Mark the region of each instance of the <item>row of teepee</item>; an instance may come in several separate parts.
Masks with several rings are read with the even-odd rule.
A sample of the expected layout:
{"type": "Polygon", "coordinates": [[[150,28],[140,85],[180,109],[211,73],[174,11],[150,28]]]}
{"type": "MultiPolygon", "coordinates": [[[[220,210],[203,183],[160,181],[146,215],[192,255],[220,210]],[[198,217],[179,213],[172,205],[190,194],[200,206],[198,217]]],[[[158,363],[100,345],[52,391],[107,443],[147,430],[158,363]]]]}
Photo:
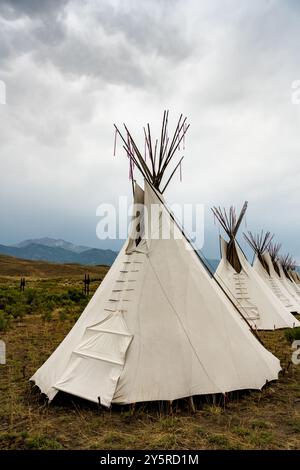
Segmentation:
{"type": "Polygon", "coordinates": [[[274,289],[264,289],[258,268],[251,268],[235,240],[238,223],[229,230],[233,233],[228,244],[222,239],[223,258],[215,277],[210,273],[167,207],[163,194],[179,164],[170,172],[170,164],[177,149],[183,144],[188,125],[181,115],[172,137],[168,135],[168,112],[164,112],[160,138],[153,141],[149,124],[145,129],[145,153],[139,149],[125,125],[125,137],[116,127],[116,134],[121,138],[129,163],[131,177],[136,167],[145,180],[143,188],[133,181],[134,203],[145,208],[139,211],[129,236],[110,270],[73,328],[49,358],[37,371],[31,379],[51,401],[60,390],[108,407],[113,403],[123,404],[159,400],[173,400],[194,395],[213,394],[245,389],[260,389],[269,381],[277,379],[280,368],[279,360],[267,350],[258,339],[255,328],[271,328],[297,325],[297,320],[278,301],[274,289]],[[167,223],[172,236],[167,239],[157,236],[167,223]],[[159,216],[153,217],[152,205],[158,206],[159,216]],[[230,273],[225,282],[219,282],[225,272],[230,273]],[[244,297],[246,283],[249,298],[244,297]]]}
{"type": "Polygon", "coordinates": [[[243,235],[256,254],[252,267],[248,260],[237,242],[236,237],[247,208],[247,201],[243,207],[238,218],[232,206],[227,214],[225,209],[214,207],[212,211],[230,240],[226,242],[220,234],[221,260],[215,273],[215,277],[219,280],[230,297],[237,305],[252,326],[259,330],[269,330],[300,326],[300,322],[292,315],[300,312],[300,289],[290,274],[288,269],[284,269],[282,263],[288,268],[287,263],[291,261],[288,257],[281,261],[278,256],[280,245],[272,245],[272,238],[269,232],[255,236],[250,232],[243,235]]]}

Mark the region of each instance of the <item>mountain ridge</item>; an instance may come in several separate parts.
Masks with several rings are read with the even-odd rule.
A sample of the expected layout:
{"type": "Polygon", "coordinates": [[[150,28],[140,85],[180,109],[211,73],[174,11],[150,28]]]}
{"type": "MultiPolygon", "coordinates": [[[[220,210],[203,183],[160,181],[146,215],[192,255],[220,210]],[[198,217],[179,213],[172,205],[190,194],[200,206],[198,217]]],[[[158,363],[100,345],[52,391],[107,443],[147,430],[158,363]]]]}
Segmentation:
{"type": "Polygon", "coordinates": [[[27,239],[15,244],[9,246],[20,248],[24,248],[28,246],[28,245],[37,244],[45,246],[61,248],[77,253],[81,253],[92,248],[82,245],[77,245],[71,242],[67,241],[63,239],[58,239],[47,237],[42,238],[34,239],[27,239]]]}
{"type": "Polygon", "coordinates": [[[110,266],[114,261],[117,255],[117,252],[110,250],[91,248],[79,253],[60,247],[53,247],[36,243],[32,243],[22,247],[0,245],[0,253],[3,254],[13,256],[20,259],[35,260],[47,261],[61,264],[68,263],[75,263],[85,265],[106,265],[110,266]]]}
{"type": "MultiPolygon", "coordinates": [[[[55,239],[48,237],[34,239],[28,239],[13,245],[6,245],[0,244],[0,254],[11,256],[15,257],[19,259],[37,261],[46,261],[51,263],[66,264],[77,264],[94,266],[99,265],[104,265],[111,266],[116,258],[118,253],[112,250],[87,247],[82,245],[76,245],[62,239],[55,239]]],[[[219,262],[219,259],[206,259],[211,270],[215,271],[219,262]]]]}

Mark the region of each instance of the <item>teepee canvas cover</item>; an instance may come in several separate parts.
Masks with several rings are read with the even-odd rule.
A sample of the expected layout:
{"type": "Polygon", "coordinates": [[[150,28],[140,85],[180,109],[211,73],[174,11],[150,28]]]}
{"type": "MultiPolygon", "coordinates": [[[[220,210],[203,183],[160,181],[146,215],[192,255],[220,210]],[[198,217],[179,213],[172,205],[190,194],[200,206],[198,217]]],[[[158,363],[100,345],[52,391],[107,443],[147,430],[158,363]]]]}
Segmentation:
{"type": "Polygon", "coordinates": [[[227,242],[220,235],[221,260],[215,273],[216,279],[221,283],[229,295],[253,327],[259,330],[270,330],[289,327],[300,326],[300,324],[288,310],[284,308],[272,291],[266,287],[260,277],[249,263],[246,257],[240,248],[236,240],[237,232],[247,207],[246,202],[238,219],[236,219],[234,208],[230,208],[229,214],[220,208],[213,208],[214,214],[218,219],[231,241],[227,242]]]}
{"type": "Polygon", "coordinates": [[[293,313],[297,313],[298,307],[291,298],[291,297],[281,282],[280,278],[276,272],[270,255],[267,249],[268,249],[271,239],[270,234],[268,231],[263,238],[263,232],[259,235],[255,236],[248,231],[248,235],[244,235],[246,239],[255,252],[255,257],[253,267],[256,272],[279,300],[284,307],[289,311],[293,313]]]}
{"type": "Polygon", "coordinates": [[[297,312],[300,313],[300,294],[297,287],[291,279],[288,274],[284,269],[281,261],[278,255],[279,250],[282,245],[272,245],[269,251],[274,268],[280,282],[288,294],[295,307],[297,312]]]}
{"type": "Polygon", "coordinates": [[[297,276],[295,276],[296,273],[295,269],[296,267],[296,263],[293,259],[291,255],[287,254],[284,256],[282,256],[277,260],[279,268],[281,273],[281,277],[285,278],[288,282],[289,287],[296,296],[296,297],[299,303],[300,300],[300,287],[297,281],[297,276]]]}
{"type": "MultiPolygon", "coordinates": [[[[184,239],[172,240],[154,239],[154,235],[161,229],[155,225],[151,230],[151,240],[144,241],[142,250],[133,247],[127,252],[128,242],[124,246],[114,264],[80,318],[66,338],[48,360],[31,378],[51,400],[59,390],[96,402],[100,399],[102,404],[108,406],[112,403],[128,403],[153,400],[169,400],[198,394],[221,393],[239,389],[261,388],[267,380],[276,379],[280,368],[278,360],[261,345],[215,283],[210,277],[184,239]]],[[[161,213],[159,226],[170,216],[149,185],[145,183],[145,205],[160,204],[161,213]]],[[[177,228],[170,218],[171,230],[176,234],[177,228]]]]}
{"type": "MultiPolygon", "coordinates": [[[[134,194],[135,202],[143,201],[146,209],[140,214],[139,227],[147,225],[147,236],[134,228],[111,268],[79,319],[65,339],[31,379],[52,400],[59,390],[108,406],[112,403],[130,403],[157,400],[171,400],[199,394],[221,393],[241,389],[260,389],[266,382],[277,378],[280,367],[278,359],[265,349],[252,333],[248,326],[210,276],[185,238],[180,236],[181,232],[166,207],[161,194],[155,187],[160,182],[153,177],[158,175],[157,169],[150,180],[147,172],[143,191],[136,184],[134,194]],[[162,227],[168,225],[172,236],[167,240],[159,236],[162,227]],[[158,209],[159,217],[153,218],[151,210],[154,204],[158,209]]],[[[165,152],[159,164],[163,164],[169,152],[165,152]]]]}
{"type": "Polygon", "coordinates": [[[286,285],[284,280],[281,276],[280,268],[277,261],[278,253],[281,245],[277,244],[273,245],[271,244],[268,251],[265,255],[265,259],[269,267],[270,273],[271,278],[272,277],[273,281],[275,280],[276,284],[279,285],[281,290],[284,294],[285,298],[287,298],[290,305],[290,311],[294,313],[300,313],[300,306],[294,293],[291,293],[289,289],[286,285]]]}
{"type": "Polygon", "coordinates": [[[299,275],[296,271],[291,269],[291,270],[288,271],[289,276],[291,277],[298,288],[299,288],[300,283],[300,279],[299,275]]]}

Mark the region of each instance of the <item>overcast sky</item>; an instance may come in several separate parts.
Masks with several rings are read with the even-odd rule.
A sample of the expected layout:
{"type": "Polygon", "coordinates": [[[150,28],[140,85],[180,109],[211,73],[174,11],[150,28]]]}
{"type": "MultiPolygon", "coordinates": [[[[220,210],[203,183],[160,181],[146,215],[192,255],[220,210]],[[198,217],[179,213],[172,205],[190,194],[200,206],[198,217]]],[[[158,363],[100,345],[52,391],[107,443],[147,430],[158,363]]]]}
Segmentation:
{"type": "Polygon", "coordinates": [[[166,195],[169,202],[205,203],[205,239],[204,252],[210,257],[218,256],[218,230],[209,209],[214,204],[241,206],[248,199],[247,228],[255,231],[264,228],[274,232],[278,241],[300,261],[300,105],[291,103],[292,83],[300,78],[300,5],[298,1],[228,0],[145,1],[123,0],[76,1],[0,0],[0,80],[5,81],[7,92],[6,105],[0,104],[0,218],[1,222],[0,243],[11,244],[26,238],[49,236],[98,247],[119,247],[120,243],[99,242],[96,237],[96,208],[101,202],[116,203],[119,195],[130,195],[127,161],[120,151],[113,157],[113,123],[127,122],[136,137],[140,135],[144,124],[150,122],[158,130],[164,108],[168,108],[174,121],[182,111],[191,124],[186,144],[182,184],[177,174],[166,195]]]}

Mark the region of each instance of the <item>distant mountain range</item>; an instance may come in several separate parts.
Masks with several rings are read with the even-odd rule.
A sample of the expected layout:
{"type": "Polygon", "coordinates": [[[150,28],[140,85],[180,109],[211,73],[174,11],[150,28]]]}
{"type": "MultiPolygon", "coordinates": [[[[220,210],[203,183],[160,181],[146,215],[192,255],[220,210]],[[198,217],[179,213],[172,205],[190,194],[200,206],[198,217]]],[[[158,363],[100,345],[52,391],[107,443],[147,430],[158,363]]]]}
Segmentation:
{"type": "Polygon", "coordinates": [[[63,248],[63,249],[71,251],[75,253],[81,253],[83,252],[92,249],[89,247],[80,245],[76,245],[70,242],[68,242],[62,239],[55,239],[47,237],[43,238],[35,239],[31,239],[25,240],[17,244],[11,246],[14,246],[12,247],[23,248],[33,244],[37,244],[50,247],[57,248],[63,248]]]}
{"type": "Polygon", "coordinates": [[[29,239],[12,246],[0,245],[0,253],[23,259],[32,260],[42,260],[57,263],[76,263],[86,265],[111,265],[114,261],[117,255],[117,252],[110,250],[91,248],[79,245],[79,246],[64,240],[48,238],[42,238],[40,239],[29,239]]]}
{"type": "MultiPolygon", "coordinates": [[[[48,238],[31,239],[25,240],[17,244],[8,246],[0,244],[0,254],[10,255],[17,258],[31,260],[39,260],[57,263],[75,263],[85,265],[112,265],[118,253],[114,251],[101,249],[92,248],[80,245],[76,245],[70,242],[60,239],[55,239],[46,237],[48,238]]],[[[217,259],[207,259],[207,262],[211,270],[215,271],[219,262],[217,259]]]]}

